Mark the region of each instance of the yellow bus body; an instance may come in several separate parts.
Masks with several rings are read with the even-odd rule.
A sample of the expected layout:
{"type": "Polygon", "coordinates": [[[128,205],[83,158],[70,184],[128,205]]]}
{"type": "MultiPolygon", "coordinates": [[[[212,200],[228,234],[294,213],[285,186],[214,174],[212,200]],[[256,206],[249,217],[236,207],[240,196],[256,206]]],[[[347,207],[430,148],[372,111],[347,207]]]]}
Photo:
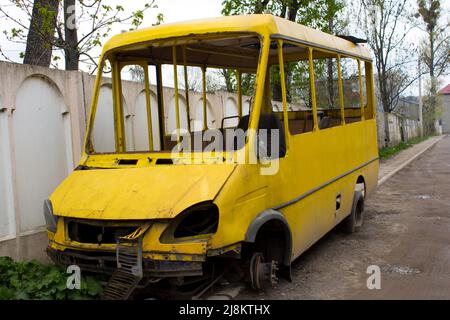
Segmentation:
{"type": "MultiPolygon", "coordinates": [[[[121,155],[121,159],[136,159],[138,163],[115,170],[76,170],[59,185],[50,198],[55,216],[59,217],[56,234],[49,231],[49,250],[61,255],[65,252],[114,252],[115,244],[80,243],[69,239],[66,222],[71,219],[104,221],[106,225],[129,220],[152,223],[142,243],[143,259],[163,261],[205,261],[211,257],[239,251],[243,243],[254,240],[258,219],[264,222],[276,216],[287,222],[288,253],[284,258],[287,265],[350,214],[357,181],[364,183],[366,198],[377,186],[378,164],[378,155],[373,82],[369,80],[372,85],[367,93],[372,115],[370,119],[297,135],[287,135],[287,155],[279,160],[279,171],[274,175],[260,175],[262,164],[216,163],[217,156],[213,154],[203,156],[211,160],[209,164],[169,165],[156,165],[147,161],[149,157],[169,158],[171,154],[137,153],[128,153],[121,155]],[[176,217],[186,209],[209,200],[219,209],[219,221],[217,231],[211,235],[193,237],[177,241],[162,241],[162,235],[176,217]],[[336,195],[342,198],[340,209],[336,209],[336,195]]],[[[357,58],[370,64],[371,60],[368,50],[343,39],[269,15],[251,15],[219,18],[163,25],[117,35],[105,44],[102,57],[119,49],[125,52],[128,47],[142,45],[150,41],[155,44],[160,39],[166,41],[182,37],[201,35],[213,36],[224,33],[253,33],[259,36],[263,44],[257,81],[258,85],[249,127],[255,129],[263,98],[263,85],[268,62],[267,45],[271,39],[283,39],[357,58]]],[[[97,168],[117,168],[117,154],[88,154],[85,149],[79,165],[97,168]]],[[[94,118],[95,102],[100,80],[97,76],[89,124],[89,128],[94,118]]],[[[371,70],[366,70],[366,77],[373,77],[371,70]]]]}

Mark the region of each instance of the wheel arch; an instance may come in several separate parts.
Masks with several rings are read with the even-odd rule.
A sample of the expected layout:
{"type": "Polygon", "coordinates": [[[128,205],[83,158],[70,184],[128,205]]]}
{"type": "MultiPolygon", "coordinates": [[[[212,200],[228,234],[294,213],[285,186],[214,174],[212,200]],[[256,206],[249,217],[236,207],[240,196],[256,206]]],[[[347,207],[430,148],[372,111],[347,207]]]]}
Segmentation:
{"type": "Polygon", "coordinates": [[[252,243],[256,241],[258,233],[263,227],[271,223],[276,223],[282,226],[284,237],[285,245],[283,257],[283,264],[288,267],[291,263],[292,249],[292,233],[290,229],[289,225],[285,217],[281,213],[277,211],[272,209],[268,209],[259,214],[252,222],[248,228],[246,234],[245,238],[245,242],[252,243]]]}
{"type": "Polygon", "coordinates": [[[363,174],[359,174],[356,180],[355,185],[355,189],[357,185],[362,185],[363,189],[361,190],[356,189],[356,191],[362,191],[363,196],[366,196],[367,190],[367,186],[366,181],[363,174]]]}

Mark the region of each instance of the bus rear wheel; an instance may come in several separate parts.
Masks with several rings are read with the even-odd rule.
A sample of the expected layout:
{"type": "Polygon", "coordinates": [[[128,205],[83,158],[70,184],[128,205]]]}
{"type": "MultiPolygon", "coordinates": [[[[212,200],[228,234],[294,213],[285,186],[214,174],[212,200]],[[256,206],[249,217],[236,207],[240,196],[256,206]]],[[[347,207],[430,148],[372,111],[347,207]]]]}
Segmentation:
{"type": "Polygon", "coordinates": [[[354,196],[351,212],[349,216],[345,218],[342,222],[342,230],[347,233],[353,233],[359,231],[363,223],[364,213],[364,194],[360,191],[355,191],[354,196]]]}

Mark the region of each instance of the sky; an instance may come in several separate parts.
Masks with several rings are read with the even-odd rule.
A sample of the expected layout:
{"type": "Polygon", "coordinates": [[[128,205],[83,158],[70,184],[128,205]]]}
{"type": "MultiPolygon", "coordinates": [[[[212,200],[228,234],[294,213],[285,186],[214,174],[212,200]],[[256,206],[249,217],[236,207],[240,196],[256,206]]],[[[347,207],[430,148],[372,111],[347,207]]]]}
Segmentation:
{"type": "MultiPolygon", "coordinates": [[[[150,27],[156,20],[156,15],[161,12],[164,16],[164,23],[168,23],[187,20],[221,16],[222,0],[155,0],[158,8],[146,12],[144,21],[140,28],[150,27]]],[[[24,45],[13,43],[8,41],[3,34],[0,34],[0,47],[14,62],[21,62],[22,60],[19,56],[20,52],[24,52],[24,45]]],[[[127,13],[142,7],[145,1],[134,1],[104,0],[105,3],[112,5],[121,4],[127,13]]],[[[14,26],[9,22],[0,16],[0,30],[14,26]]],[[[115,26],[110,34],[113,35],[119,33],[129,27],[127,26],[115,26]]],[[[440,1],[446,13],[450,13],[450,1],[440,1]]],[[[442,81],[441,87],[450,82],[450,76],[446,76],[442,81]]],[[[0,5],[2,6],[10,4],[9,0],[0,0],[0,5]]],[[[415,31],[411,36],[416,42],[419,37],[415,31]]],[[[411,87],[410,94],[415,94],[417,85],[411,87]]],[[[63,62],[60,62],[60,68],[63,68],[63,62]]],[[[99,47],[98,53],[101,51],[99,47]]],[[[4,60],[1,56],[0,60],[4,60]]]]}

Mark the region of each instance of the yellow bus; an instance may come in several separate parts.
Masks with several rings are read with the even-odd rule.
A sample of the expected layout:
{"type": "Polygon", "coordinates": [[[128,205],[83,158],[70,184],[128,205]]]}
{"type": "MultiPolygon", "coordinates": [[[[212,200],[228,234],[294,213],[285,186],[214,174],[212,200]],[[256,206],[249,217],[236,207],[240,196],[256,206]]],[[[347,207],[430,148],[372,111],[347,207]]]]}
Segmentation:
{"type": "Polygon", "coordinates": [[[365,200],[377,185],[378,157],[372,60],[368,49],[355,38],[334,36],[270,15],[244,15],[168,24],[116,35],[104,45],[94,86],[84,150],[79,165],[57,188],[44,205],[49,241],[48,254],[57,263],[64,265],[77,264],[82,270],[112,274],[103,297],[111,299],[127,299],[137,286],[181,288],[236,274],[258,289],[275,282],[280,275],[290,280],[290,263],[338,224],[349,233],[361,228],[365,200]],[[130,72],[135,72],[142,86],[145,110],[139,146],[131,143],[123,102],[123,81],[129,79],[130,72]],[[227,86],[237,102],[236,113],[230,113],[226,104],[211,105],[207,98],[227,86]],[[104,130],[102,117],[109,114],[115,130],[104,130]],[[194,94],[201,95],[200,109],[196,110],[191,102],[194,94]],[[109,83],[110,96],[100,90],[104,82],[109,83]],[[173,95],[173,104],[167,104],[167,94],[173,95]]]}

